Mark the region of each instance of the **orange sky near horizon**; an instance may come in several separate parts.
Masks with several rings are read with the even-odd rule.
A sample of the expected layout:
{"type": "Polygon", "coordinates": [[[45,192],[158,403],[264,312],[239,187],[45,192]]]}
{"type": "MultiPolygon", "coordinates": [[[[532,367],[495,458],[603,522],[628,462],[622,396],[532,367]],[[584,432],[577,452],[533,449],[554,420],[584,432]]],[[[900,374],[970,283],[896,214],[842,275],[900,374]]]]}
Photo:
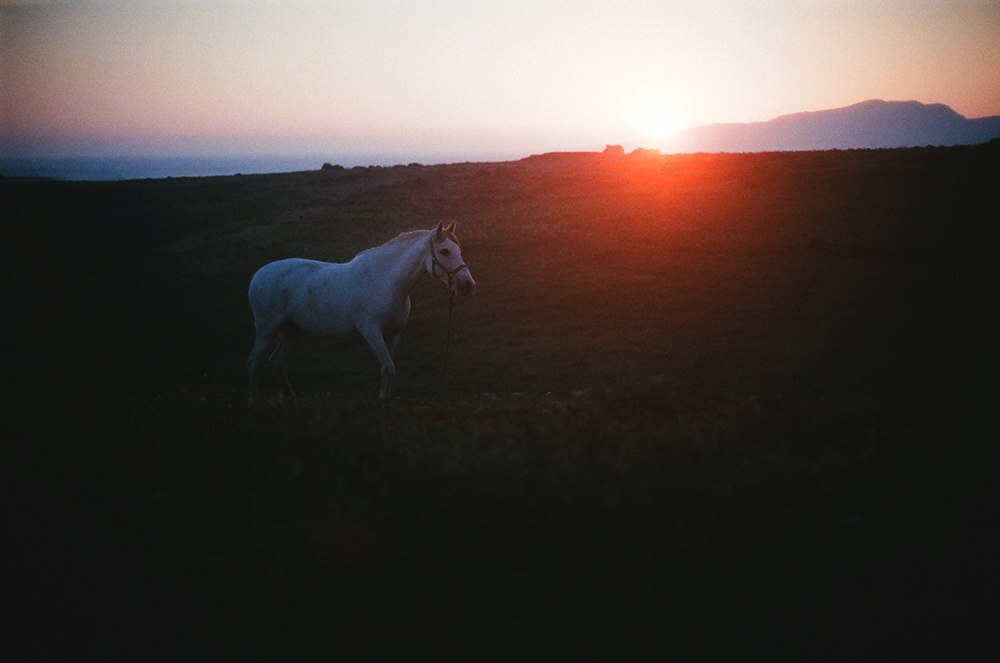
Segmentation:
{"type": "Polygon", "coordinates": [[[439,153],[468,158],[521,156],[549,150],[598,149],[611,142],[654,147],[674,130],[703,123],[764,121],[782,114],[843,106],[874,98],[944,103],[969,118],[1000,114],[1000,2],[980,0],[798,0],[550,2],[544,0],[408,2],[381,0],[263,2],[243,1],[0,0],[0,150],[112,154],[120,153],[383,152],[416,159],[439,153]]]}

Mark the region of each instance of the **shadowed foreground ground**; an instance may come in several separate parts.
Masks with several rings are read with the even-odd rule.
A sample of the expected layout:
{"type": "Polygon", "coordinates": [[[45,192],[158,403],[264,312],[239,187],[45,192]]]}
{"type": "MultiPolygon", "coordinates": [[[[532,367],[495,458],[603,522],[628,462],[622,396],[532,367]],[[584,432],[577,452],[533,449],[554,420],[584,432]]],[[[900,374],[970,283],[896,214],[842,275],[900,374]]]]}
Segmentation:
{"type": "Polygon", "coordinates": [[[11,304],[24,315],[5,348],[7,364],[29,381],[16,403],[7,465],[13,472],[7,575],[25,658],[288,659],[301,656],[427,658],[450,652],[473,658],[670,656],[714,660],[877,660],[902,655],[960,658],[988,633],[988,601],[996,592],[995,424],[987,420],[995,279],[987,233],[998,216],[995,145],[974,148],[608,159],[595,155],[551,155],[512,163],[317,171],[285,175],[102,183],[2,182],[0,189],[16,219],[11,304]],[[298,409],[271,401],[255,417],[246,412],[243,363],[252,339],[244,288],[255,268],[270,259],[295,255],[341,261],[404,230],[432,225],[455,220],[480,292],[455,310],[455,336],[447,379],[441,373],[447,299],[429,280],[416,288],[412,321],[399,350],[398,399],[386,408],[374,402],[378,368],[365,350],[318,344],[300,355],[290,374],[301,395],[298,409]]]}

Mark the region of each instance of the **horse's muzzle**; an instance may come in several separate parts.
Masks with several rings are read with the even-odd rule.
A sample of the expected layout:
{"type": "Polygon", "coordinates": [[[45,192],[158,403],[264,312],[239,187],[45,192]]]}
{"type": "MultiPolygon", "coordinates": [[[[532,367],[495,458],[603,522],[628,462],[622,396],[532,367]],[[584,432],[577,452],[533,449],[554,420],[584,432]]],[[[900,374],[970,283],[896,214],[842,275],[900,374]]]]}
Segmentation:
{"type": "Polygon", "coordinates": [[[460,296],[464,297],[472,295],[478,285],[476,283],[467,270],[456,279],[454,291],[460,296]]]}

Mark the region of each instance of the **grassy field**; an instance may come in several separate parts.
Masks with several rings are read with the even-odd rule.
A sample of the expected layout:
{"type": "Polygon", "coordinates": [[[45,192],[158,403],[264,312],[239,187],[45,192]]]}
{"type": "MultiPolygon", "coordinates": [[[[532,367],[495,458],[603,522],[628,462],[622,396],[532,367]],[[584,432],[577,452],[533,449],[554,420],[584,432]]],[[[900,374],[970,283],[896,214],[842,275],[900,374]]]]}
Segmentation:
{"type": "Polygon", "coordinates": [[[27,658],[288,660],[313,652],[328,658],[423,659],[456,652],[468,658],[771,660],[878,660],[910,653],[961,658],[991,627],[981,605],[996,595],[996,425],[987,416],[993,399],[996,284],[992,230],[1000,211],[997,144],[966,148],[613,158],[587,154],[543,155],[516,162],[322,170],[279,175],[95,183],[0,181],[11,257],[4,264],[10,314],[4,358],[17,385],[8,466],[13,473],[8,583],[20,609],[14,632],[31,633],[27,658]],[[375,402],[379,368],[369,350],[318,341],[295,357],[289,374],[300,395],[297,409],[271,399],[254,417],[246,411],[245,359],[254,336],[245,292],[251,273],[270,259],[293,256],[342,261],[405,230],[428,227],[454,221],[479,289],[455,309],[448,372],[443,374],[448,297],[428,278],[416,288],[411,322],[397,352],[397,399],[386,407],[375,402]]]}

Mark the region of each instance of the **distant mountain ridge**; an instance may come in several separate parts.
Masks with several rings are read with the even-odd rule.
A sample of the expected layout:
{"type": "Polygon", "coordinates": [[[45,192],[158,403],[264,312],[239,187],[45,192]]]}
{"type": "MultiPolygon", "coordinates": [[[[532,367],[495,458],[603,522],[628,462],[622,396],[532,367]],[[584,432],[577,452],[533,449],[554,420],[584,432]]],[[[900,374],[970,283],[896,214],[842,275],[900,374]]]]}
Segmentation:
{"type": "Polygon", "coordinates": [[[675,134],[665,146],[667,152],[745,152],[910,147],[930,145],[945,146],[984,143],[1000,136],[1000,116],[968,119],[944,104],[926,104],[915,101],[868,100],[847,107],[784,115],[765,122],[716,124],[694,127],[675,134]]]}

